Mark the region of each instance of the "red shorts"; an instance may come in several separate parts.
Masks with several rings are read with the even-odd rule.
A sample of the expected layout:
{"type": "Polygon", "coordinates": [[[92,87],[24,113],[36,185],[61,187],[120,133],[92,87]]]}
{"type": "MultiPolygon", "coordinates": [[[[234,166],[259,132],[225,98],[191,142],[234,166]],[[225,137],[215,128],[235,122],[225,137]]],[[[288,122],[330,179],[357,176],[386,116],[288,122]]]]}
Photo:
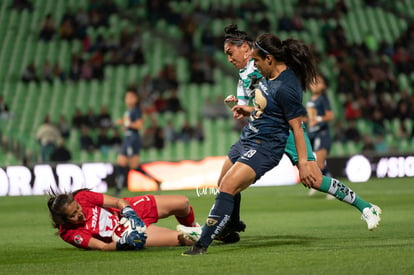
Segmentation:
{"type": "Polygon", "coordinates": [[[129,202],[130,206],[135,210],[137,214],[143,221],[146,225],[147,226],[157,222],[159,218],[157,208],[156,201],[153,195],[143,195],[145,196],[140,196],[124,198],[125,200],[129,202]]]}

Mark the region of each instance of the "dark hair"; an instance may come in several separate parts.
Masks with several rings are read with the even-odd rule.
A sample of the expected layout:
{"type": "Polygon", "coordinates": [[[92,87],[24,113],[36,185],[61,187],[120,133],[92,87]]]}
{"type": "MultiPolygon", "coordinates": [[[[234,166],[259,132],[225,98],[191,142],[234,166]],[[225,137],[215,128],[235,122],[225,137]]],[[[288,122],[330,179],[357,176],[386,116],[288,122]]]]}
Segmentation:
{"type": "Polygon", "coordinates": [[[47,203],[50,214],[50,216],[52,220],[52,226],[55,228],[59,228],[59,225],[65,224],[67,222],[67,218],[65,213],[64,212],[66,206],[74,201],[74,197],[78,192],[86,190],[91,190],[86,188],[84,189],[80,189],[74,192],[60,193],[57,192],[59,191],[51,190],[49,192],[49,198],[47,203]]]}
{"type": "Polygon", "coordinates": [[[247,43],[252,49],[254,40],[245,32],[240,30],[238,30],[238,26],[235,24],[229,24],[231,25],[227,25],[224,29],[225,34],[224,37],[224,43],[229,43],[238,47],[245,43],[247,43]]]}
{"type": "Polygon", "coordinates": [[[311,83],[315,81],[317,74],[316,59],[307,45],[298,40],[290,38],[283,40],[272,34],[266,33],[268,34],[261,34],[256,40],[254,44],[255,48],[258,49],[258,55],[264,58],[268,55],[272,55],[277,61],[284,62],[287,66],[291,68],[299,79],[303,90],[307,89],[311,83]]]}

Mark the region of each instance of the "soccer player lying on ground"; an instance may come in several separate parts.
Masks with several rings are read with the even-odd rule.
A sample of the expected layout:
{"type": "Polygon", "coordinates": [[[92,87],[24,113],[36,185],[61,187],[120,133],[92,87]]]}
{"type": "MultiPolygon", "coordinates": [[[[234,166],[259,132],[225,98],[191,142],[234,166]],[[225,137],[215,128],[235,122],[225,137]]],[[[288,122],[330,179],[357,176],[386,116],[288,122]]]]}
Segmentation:
{"type": "Polygon", "coordinates": [[[271,34],[263,34],[258,37],[254,43],[252,56],[255,64],[263,77],[255,91],[254,100],[256,106],[237,105],[232,108],[236,118],[249,117],[247,125],[243,128],[239,141],[231,147],[228,156],[231,156],[231,165],[223,175],[219,187],[220,191],[210,212],[200,237],[191,248],[184,252],[183,255],[194,255],[205,254],[209,246],[225,227],[233,212],[236,195],[248,187],[268,171],[278,164],[288,144],[293,142],[297,159],[296,163],[302,184],[309,188],[314,188],[334,195],[338,199],[354,206],[362,212],[362,217],[367,223],[368,229],[372,230],[379,225],[381,208],[363,200],[344,184],[334,179],[323,176],[314,160],[309,160],[310,152],[309,139],[306,140],[301,118],[307,113],[302,103],[303,91],[307,88],[316,80],[317,72],[314,58],[307,46],[297,40],[291,39],[282,40],[271,34]]]}
{"type": "Polygon", "coordinates": [[[174,215],[181,226],[191,227],[196,226],[194,212],[186,197],[175,195],[148,195],[123,198],[116,198],[100,193],[93,192],[87,189],[81,189],[74,192],[60,194],[52,191],[48,202],[48,206],[53,226],[59,230],[58,234],[65,241],[79,248],[99,250],[139,250],[146,246],[168,246],[191,245],[192,241],[184,238],[180,232],[166,228],[153,225],[160,219],[174,215]],[[125,217],[136,225],[136,229],[116,242],[112,238],[113,232],[122,217],[125,217]]]}

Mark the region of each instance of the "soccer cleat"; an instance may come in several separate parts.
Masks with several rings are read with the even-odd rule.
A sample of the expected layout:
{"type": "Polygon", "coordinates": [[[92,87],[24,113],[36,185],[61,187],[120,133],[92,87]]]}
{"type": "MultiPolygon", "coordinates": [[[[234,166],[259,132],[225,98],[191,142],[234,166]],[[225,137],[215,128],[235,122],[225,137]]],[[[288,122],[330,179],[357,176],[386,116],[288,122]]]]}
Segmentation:
{"type": "Polygon", "coordinates": [[[222,237],[216,237],[215,240],[222,241],[224,243],[228,244],[232,243],[236,243],[236,242],[240,241],[240,236],[238,232],[230,232],[230,233],[222,237]]]}
{"type": "Polygon", "coordinates": [[[236,224],[232,223],[227,224],[220,234],[214,239],[226,243],[235,243],[239,241],[240,239],[238,232],[244,232],[246,227],[246,225],[243,221],[239,221],[236,224]]]}
{"type": "Polygon", "coordinates": [[[313,188],[310,188],[308,192],[308,196],[313,196],[317,194],[318,192],[318,190],[313,188]]]}
{"type": "Polygon", "coordinates": [[[368,229],[372,231],[373,230],[378,226],[381,219],[380,216],[381,213],[382,215],[382,211],[378,206],[371,204],[371,207],[368,207],[364,208],[362,213],[361,218],[363,220],[367,223],[368,229]]]}
{"type": "Polygon", "coordinates": [[[207,253],[207,248],[203,247],[201,243],[197,242],[195,244],[187,250],[182,253],[181,255],[184,256],[191,256],[202,255],[207,253]]]}
{"type": "Polygon", "coordinates": [[[181,233],[182,233],[185,238],[189,240],[191,240],[195,242],[199,240],[202,232],[202,227],[197,223],[195,227],[191,227],[185,226],[181,224],[177,225],[176,229],[181,233]]]}

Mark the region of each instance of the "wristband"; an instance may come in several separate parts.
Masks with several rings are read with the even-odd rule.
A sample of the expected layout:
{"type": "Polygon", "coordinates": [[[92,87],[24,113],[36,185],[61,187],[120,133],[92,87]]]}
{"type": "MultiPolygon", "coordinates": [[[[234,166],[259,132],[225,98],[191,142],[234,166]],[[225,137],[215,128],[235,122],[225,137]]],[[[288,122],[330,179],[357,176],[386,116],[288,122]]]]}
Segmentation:
{"type": "Polygon", "coordinates": [[[317,116],[317,120],[318,122],[322,122],[323,120],[322,116],[317,116]]]}

